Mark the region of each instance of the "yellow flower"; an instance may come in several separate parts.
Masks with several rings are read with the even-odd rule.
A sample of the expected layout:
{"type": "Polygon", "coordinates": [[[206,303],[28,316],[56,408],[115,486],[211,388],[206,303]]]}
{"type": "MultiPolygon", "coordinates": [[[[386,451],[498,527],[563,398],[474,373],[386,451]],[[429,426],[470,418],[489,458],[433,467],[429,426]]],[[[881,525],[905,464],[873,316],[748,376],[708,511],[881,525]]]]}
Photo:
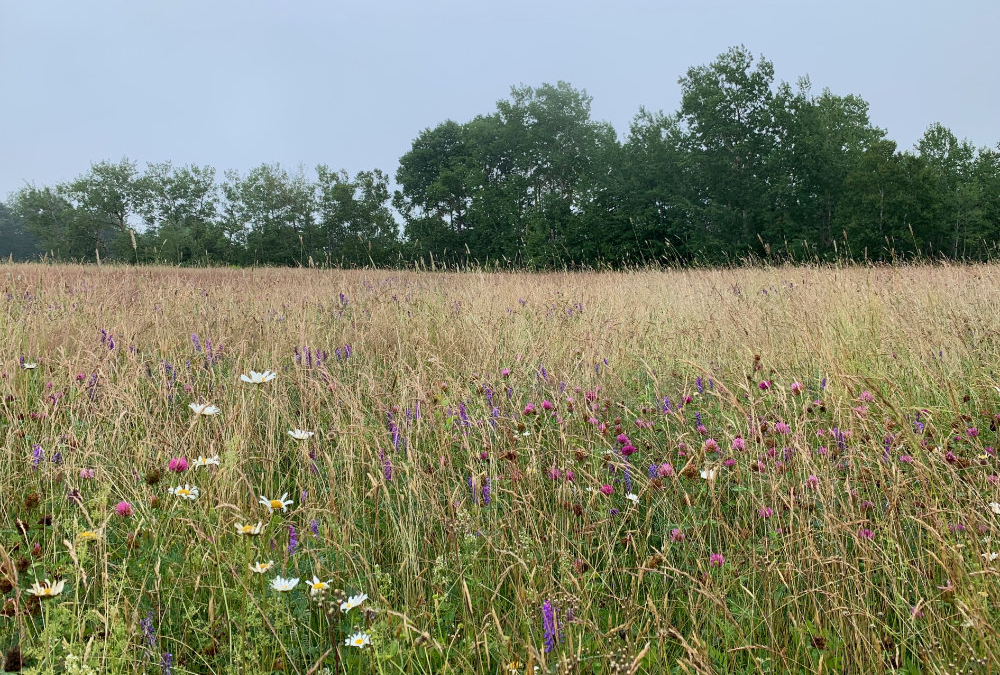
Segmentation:
{"type": "Polygon", "coordinates": [[[307,582],[310,588],[310,594],[314,595],[323,590],[327,590],[330,586],[330,582],[323,582],[314,574],[312,581],[307,582]]]}
{"type": "Polygon", "coordinates": [[[84,542],[89,541],[93,541],[99,539],[99,534],[93,531],[87,530],[79,533],[77,537],[77,541],[84,542]]]}
{"type": "Polygon", "coordinates": [[[36,580],[27,592],[41,598],[50,598],[59,595],[63,590],[65,584],[65,580],[59,580],[54,583],[45,578],[44,584],[39,584],[36,580]]]}

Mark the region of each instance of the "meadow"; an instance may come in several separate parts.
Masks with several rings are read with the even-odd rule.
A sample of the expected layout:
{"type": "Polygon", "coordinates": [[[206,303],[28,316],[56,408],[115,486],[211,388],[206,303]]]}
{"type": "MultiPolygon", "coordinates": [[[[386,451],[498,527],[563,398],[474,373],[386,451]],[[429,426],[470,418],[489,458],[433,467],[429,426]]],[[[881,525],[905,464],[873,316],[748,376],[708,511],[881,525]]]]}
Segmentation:
{"type": "Polygon", "coordinates": [[[6,673],[297,673],[994,673],[1000,671],[1000,481],[996,450],[1000,423],[1000,266],[804,267],[530,274],[32,265],[0,264],[0,646],[6,673]]]}

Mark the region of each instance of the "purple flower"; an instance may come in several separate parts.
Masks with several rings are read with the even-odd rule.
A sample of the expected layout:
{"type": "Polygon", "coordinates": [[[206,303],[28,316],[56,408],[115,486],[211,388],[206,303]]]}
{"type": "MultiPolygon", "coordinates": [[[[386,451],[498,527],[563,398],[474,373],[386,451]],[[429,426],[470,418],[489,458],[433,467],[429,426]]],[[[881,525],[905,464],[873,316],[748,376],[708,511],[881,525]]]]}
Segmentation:
{"type": "Polygon", "coordinates": [[[295,554],[298,544],[298,540],[296,528],[292,525],[289,525],[289,536],[288,553],[291,555],[295,554]]]}
{"type": "Polygon", "coordinates": [[[309,529],[314,536],[319,536],[319,522],[316,518],[310,521],[309,529]]]}
{"type": "Polygon", "coordinates": [[[557,635],[556,612],[553,608],[550,601],[546,600],[542,605],[544,640],[546,653],[550,652],[556,647],[557,635]]]}
{"type": "Polygon", "coordinates": [[[32,463],[33,467],[37,469],[40,462],[44,460],[45,456],[41,444],[33,444],[33,458],[32,463]]]}
{"type": "Polygon", "coordinates": [[[722,567],[725,562],[724,554],[718,553],[714,553],[710,555],[710,565],[717,567],[722,567]]]}

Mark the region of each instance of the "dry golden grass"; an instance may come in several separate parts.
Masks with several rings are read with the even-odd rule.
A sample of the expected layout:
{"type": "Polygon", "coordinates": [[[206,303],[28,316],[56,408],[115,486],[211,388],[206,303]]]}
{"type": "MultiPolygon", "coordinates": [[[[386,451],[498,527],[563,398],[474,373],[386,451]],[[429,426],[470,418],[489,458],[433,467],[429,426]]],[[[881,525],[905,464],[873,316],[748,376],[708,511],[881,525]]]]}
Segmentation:
{"type": "Polygon", "coordinates": [[[4,601],[0,648],[15,648],[36,672],[62,672],[68,655],[101,672],[494,673],[512,664],[553,673],[996,672],[1000,560],[991,561],[1000,514],[997,457],[1000,266],[765,268],[548,274],[426,273],[390,271],[248,270],[2,265],[0,416],[4,601]],[[302,588],[314,573],[337,589],[371,596],[358,610],[339,612],[331,589],[320,604],[302,588]],[[66,580],[62,595],[39,603],[26,590],[43,578],[66,580]],[[171,458],[219,455],[220,465],[172,474],[171,458]],[[288,492],[293,506],[271,516],[257,500],[288,492]],[[239,382],[240,373],[276,370],[276,380],[258,387],[239,382]],[[544,602],[556,609],[556,643],[546,651],[544,602]],[[198,500],[178,500],[167,489],[185,483],[201,488],[198,500]],[[192,401],[215,404],[222,414],[197,419],[187,407],[192,401]],[[234,525],[261,521],[267,528],[258,538],[236,535],[234,525]],[[275,574],[303,580],[288,594],[268,586],[275,574]],[[360,650],[343,645],[354,630],[366,630],[373,644],[360,650]],[[265,576],[249,572],[249,563],[275,561],[265,576]],[[298,442],[285,433],[296,427],[317,433],[298,442]],[[84,529],[99,533],[94,543],[76,540],[84,529]],[[621,432],[636,452],[622,454],[621,432]]]}

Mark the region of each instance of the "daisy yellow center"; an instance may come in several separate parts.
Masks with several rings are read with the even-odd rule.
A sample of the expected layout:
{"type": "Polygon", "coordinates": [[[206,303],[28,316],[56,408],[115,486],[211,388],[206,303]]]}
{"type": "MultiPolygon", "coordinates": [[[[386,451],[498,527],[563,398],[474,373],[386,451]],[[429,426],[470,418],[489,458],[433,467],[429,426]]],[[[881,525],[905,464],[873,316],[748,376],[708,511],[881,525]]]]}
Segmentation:
{"type": "Polygon", "coordinates": [[[315,590],[321,590],[327,588],[328,585],[324,582],[319,582],[312,584],[312,588],[315,590]]]}
{"type": "Polygon", "coordinates": [[[191,490],[181,488],[176,490],[176,494],[182,496],[186,496],[191,494],[191,490]]]}
{"type": "Polygon", "coordinates": [[[254,526],[248,525],[244,525],[241,530],[242,533],[247,534],[252,534],[254,530],[254,526]]]}
{"type": "Polygon", "coordinates": [[[41,595],[48,596],[54,595],[53,594],[53,589],[50,587],[46,587],[42,589],[41,595]]]}
{"type": "Polygon", "coordinates": [[[270,500],[270,507],[273,509],[280,509],[284,507],[284,503],[280,500],[270,500]]]}
{"type": "Polygon", "coordinates": [[[363,646],[364,644],[364,640],[362,637],[358,637],[354,639],[354,644],[358,646],[363,646]]]}

